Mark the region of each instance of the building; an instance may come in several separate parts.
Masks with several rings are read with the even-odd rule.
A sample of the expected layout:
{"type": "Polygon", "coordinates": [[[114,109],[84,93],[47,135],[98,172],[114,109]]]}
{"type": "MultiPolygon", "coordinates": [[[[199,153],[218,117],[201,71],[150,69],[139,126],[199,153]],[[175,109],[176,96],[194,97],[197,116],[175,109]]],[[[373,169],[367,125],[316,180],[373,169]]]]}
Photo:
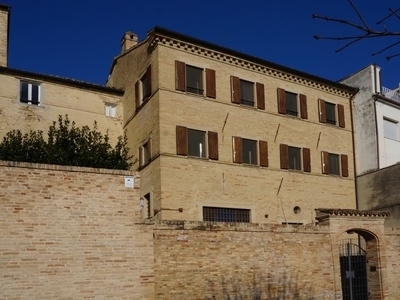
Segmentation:
{"type": "Polygon", "coordinates": [[[355,187],[352,126],[350,99],[357,91],[352,87],[321,78],[155,26],[148,34],[146,39],[138,43],[138,37],[129,31],[122,39],[122,53],[114,59],[107,86],[126,91],[123,96],[124,110],[123,122],[128,134],[129,145],[137,158],[133,167],[141,173],[141,193],[143,209],[143,217],[165,219],[268,223],[287,223],[302,224],[315,222],[314,207],[355,208],[355,187]]]}
{"type": "Polygon", "coordinates": [[[123,135],[122,122],[122,106],[121,99],[123,91],[81,81],[9,68],[7,59],[8,47],[8,29],[10,6],[0,5],[0,103],[0,112],[2,120],[2,125],[0,129],[0,140],[4,137],[7,132],[14,129],[19,129],[24,133],[34,130],[41,130],[46,133],[50,125],[57,121],[59,115],[66,116],[78,126],[88,125],[92,128],[96,120],[98,130],[104,133],[109,132],[110,143],[114,145],[117,141],[118,136],[123,135]]]}
{"type": "Polygon", "coordinates": [[[400,112],[400,105],[399,88],[391,90],[382,86],[381,81],[381,69],[375,65],[370,65],[342,80],[341,82],[353,86],[360,91],[353,97],[353,112],[356,166],[357,182],[357,200],[359,209],[376,209],[390,211],[390,216],[385,220],[385,225],[390,227],[400,225],[400,200],[397,190],[397,182],[400,171],[400,140],[399,130],[400,112]]]}

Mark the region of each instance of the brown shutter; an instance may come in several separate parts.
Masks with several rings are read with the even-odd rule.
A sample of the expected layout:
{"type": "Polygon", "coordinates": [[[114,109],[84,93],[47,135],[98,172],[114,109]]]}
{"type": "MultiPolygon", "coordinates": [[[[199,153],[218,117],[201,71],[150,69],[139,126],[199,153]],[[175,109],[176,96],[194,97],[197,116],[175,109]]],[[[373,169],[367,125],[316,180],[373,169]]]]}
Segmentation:
{"type": "Polygon", "coordinates": [[[233,137],[233,161],[236,163],[242,163],[242,138],[240,137],[233,137]]]}
{"type": "Polygon", "coordinates": [[[280,159],[281,169],[289,169],[289,158],[288,149],[288,145],[284,144],[280,144],[280,159]]]}
{"type": "Polygon", "coordinates": [[[260,162],[260,166],[267,167],[268,167],[268,143],[265,141],[261,141],[260,139],[259,144],[260,162]]]}
{"type": "Polygon", "coordinates": [[[306,95],[300,94],[300,115],[302,119],[308,119],[307,103],[307,99],[306,95]]]}
{"type": "Polygon", "coordinates": [[[240,80],[238,77],[232,76],[231,75],[231,79],[232,99],[231,98],[232,103],[240,104],[240,80]]]}
{"type": "Polygon", "coordinates": [[[141,167],[146,163],[144,162],[143,161],[143,146],[139,147],[139,167],[141,167]]]}
{"type": "Polygon", "coordinates": [[[324,174],[328,174],[330,173],[329,162],[329,153],[325,151],[321,151],[322,159],[322,173],[324,174]]]}
{"type": "Polygon", "coordinates": [[[176,126],[176,136],[177,154],[180,155],[187,155],[188,151],[187,142],[187,128],[182,126],[176,126]]]}
{"type": "Polygon", "coordinates": [[[135,84],[135,102],[136,110],[140,105],[141,100],[140,97],[140,81],[137,81],[135,84]]]}
{"type": "Polygon", "coordinates": [[[175,81],[176,90],[182,91],[186,91],[186,66],[184,62],[176,61],[175,62],[175,69],[176,83],[175,81]]]}
{"type": "Polygon", "coordinates": [[[218,133],[216,132],[210,132],[209,130],[208,135],[208,151],[209,159],[218,160],[218,133]]]}
{"type": "Polygon", "coordinates": [[[206,69],[206,96],[212,98],[216,98],[216,81],[215,70],[210,69],[206,69]]]}
{"type": "Polygon", "coordinates": [[[317,100],[319,101],[319,121],[323,123],[326,123],[326,114],[325,101],[321,99],[317,100]]]}
{"type": "Polygon", "coordinates": [[[278,113],[282,114],[286,114],[286,103],[285,90],[280,88],[277,89],[278,108],[278,113]]]}
{"type": "Polygon", "coordinates": [[[303,148],[303,171],[306,172],[311,172],[311,162],[310,149],[308,148],[303,148]]]}
{"type": "Polygon", "coordinates": [[[339,122],[339,126],[343,128],[345,127],[345,119],[344,110],[344,106],[340,104],[337,105],[338,111],[338,116],[339,122]]]}
{"type": "Polygon", "coordinates": [[[256,87],[257,101],[257,108],[260,109],[265,110],[265,99],[264,88],[264,84],[260,83],[256,83],[256,87]]]}
{"type": "Polygon", "coordinates": [[[146,97],[146,98],[151,96],[152,92],[152,80],[151,75],[152,77],[151,72],[151,65],[149,65],[146,71],[147,85],[147,94],[143,96],[146,97]]]}
{"type": "Polygon", "coordinates": [[[349,176],[348,171],[348,156],[343,154],[341,156],[341,163],[342,175],[343,177],[347,177],[349,176]]]}

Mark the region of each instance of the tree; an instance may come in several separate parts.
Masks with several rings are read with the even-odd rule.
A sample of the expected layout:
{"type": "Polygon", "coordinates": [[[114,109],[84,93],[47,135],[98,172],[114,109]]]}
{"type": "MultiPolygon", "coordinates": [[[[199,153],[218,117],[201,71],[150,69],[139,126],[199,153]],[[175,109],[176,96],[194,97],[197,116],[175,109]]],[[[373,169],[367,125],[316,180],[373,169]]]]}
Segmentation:
{"type": "Polygon", "coordinates": [[[132,166],[131,158],[127,144],[127,139],[126,135],[118,137],[118,142],[114,148],[110,145],[109,140],[108,132],[104,135],[97,130],[97,123],[95,122],[92,130],[87,125],[80,128],[75,126],[75,122],[69,120],[68,115],[64,118],[60,115],[57,122],[55,122],[49,127],[47,141],[44,139],[42,131],[31,131],[23,135],[20,130],[13,130],[7,133],[0,145],[0,159],[5,160],[64,165],[88,167],[127,170],[132,166]]]}
{"type": "MultiPolygon", "coordinates": [[[[392,31],[387,29],[385,21],[391,18],[396,18],[400,20],[400,8],[395,9],[389,8],[389,13],[375,24],[383,27],[380,29],[372,29],[367,23],[360,12],[351,0],[347,0],[350,4],[357,14],[361,24],[356,24],[344,19],[338,19],[322,16],[315,14],[312,15],[313,18],[325,20],[331,22],[335,22],[340,23],[359,30],[360,34],[351,36],[333,37],[320,36],[318,35],[314,36],[315,39],[342,40],[350,41],[343,46],[335,51],[339,52],[351,45],[362,40],[372,38],[382,38],[387,37],[400,36],[400,31],[392,31]]],[[[372,54],[372,55],[376,55],[381,53],[399,44],[400,44],[400,40],[391,44],[372,54]]],[[[394,53],[394,54],[387,56],[386,59],[389,60],[394,57],[400,56],[400,53],[394,53]]]]}

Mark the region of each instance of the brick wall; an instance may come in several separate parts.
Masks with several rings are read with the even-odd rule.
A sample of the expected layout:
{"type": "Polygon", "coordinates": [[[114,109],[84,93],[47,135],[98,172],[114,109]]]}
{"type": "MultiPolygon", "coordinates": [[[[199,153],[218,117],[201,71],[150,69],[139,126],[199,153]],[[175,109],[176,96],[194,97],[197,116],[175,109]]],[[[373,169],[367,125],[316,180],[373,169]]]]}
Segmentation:
{"type": "Polygon", "coordinates": [[[0,162],[0,299],[153,299],[153,270],[152,227],[148,225],[136,225],[139,212],[139,176],[134,172],[20,163],[0,162]],[[124,182],[125,176],[135,176],[135,188],[126,188],[124,182]]]}

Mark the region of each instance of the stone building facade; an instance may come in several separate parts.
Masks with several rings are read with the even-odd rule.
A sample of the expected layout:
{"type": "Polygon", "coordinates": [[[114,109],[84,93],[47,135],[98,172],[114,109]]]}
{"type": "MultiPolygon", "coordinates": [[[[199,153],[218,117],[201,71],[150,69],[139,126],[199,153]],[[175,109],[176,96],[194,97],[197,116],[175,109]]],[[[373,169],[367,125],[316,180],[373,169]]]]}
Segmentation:
{"type": "Polygon", "coordinates": [[[124,127],[128,132],[129,146],[138,158],[133,169],[140,171],[142,178],[141,194],[149,208],[146,217],[162,219],[233,221],[241,220],[258,223],[286,223],[305,224],[315,222],[314,207],[355,208],[355,188],[352,124],[350,99],[356,89],[317,77],[174,32],[157,27],[150,31],[146,39],[137,44],[137,36],[127,32],[122,41],[123,53],[114,59],[107,86],[124,90],[124,127]]]}

